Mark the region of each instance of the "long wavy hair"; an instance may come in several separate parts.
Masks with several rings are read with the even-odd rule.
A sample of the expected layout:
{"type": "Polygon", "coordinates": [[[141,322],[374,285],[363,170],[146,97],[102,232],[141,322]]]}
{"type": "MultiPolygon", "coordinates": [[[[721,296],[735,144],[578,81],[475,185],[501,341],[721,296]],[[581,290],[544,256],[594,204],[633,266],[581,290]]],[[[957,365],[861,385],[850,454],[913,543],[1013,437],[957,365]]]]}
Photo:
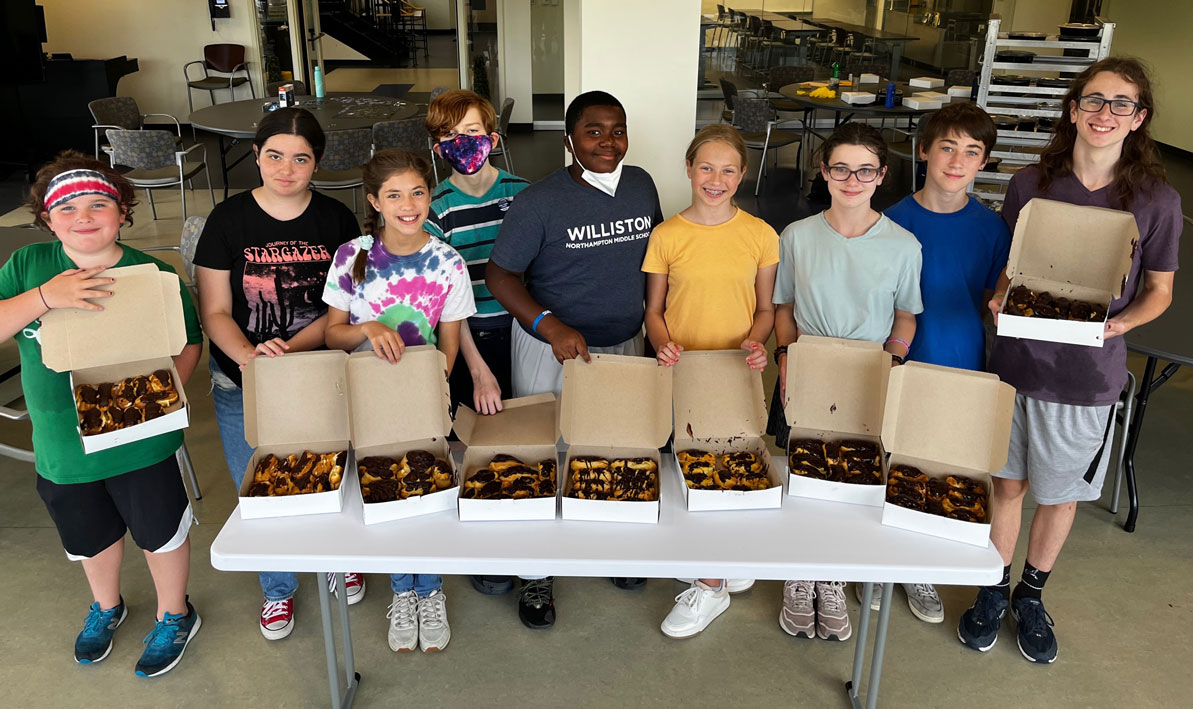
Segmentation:
{"type": "MultiPolygon", "coordinates": [[[[1155,103],[1149,74],[1143,62],[1133,57],[1111,57],[1095,63],[1079,74],[1072,82],[1062,104],[1066,112],[1074,110],[1088,83],[1100,72],[1112,72],[1137,87],[1139,107],[1147,111],[1139,127],[1128,135],[1123,144],[1122,151],[1114,170],[1114,188],[1117,199],[1123,209],[1129,210],[1136,197],[1150,190],[1154,184],[1166,182],[1166,173],[1157,148],[1148,130],[1155,114],[1155,103]]],[[[1073,173],[1073,152],[1077,137],[1076,124],[1065,115],[1055,124],[1053,136],[1041,155],[1038,168],[1040,176],[1039,189],[1045,193],[1054,181],[1073,173]]]]}

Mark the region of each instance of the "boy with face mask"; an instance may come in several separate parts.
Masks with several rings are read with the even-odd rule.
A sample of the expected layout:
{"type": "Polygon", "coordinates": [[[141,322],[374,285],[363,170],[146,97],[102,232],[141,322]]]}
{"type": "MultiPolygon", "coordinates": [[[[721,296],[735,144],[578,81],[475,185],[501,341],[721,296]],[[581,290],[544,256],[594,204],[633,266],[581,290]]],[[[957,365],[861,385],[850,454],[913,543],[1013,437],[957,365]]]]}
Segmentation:
{"type": "MultiPolygon", "coordinates": [[[[606,92],[593,91],[578,95],[566,109],[564,146],[572,155],[572,164],[554,172],[524,191],[504,219],[486,271],[486,283],[496,298],[518,321],[512,325],[512,386],[515,397],[562,390],[562,361],[578,357],[589,361],[590,352],[643,355],[645,275],[640,271],[652,228],[663,221],[654,181],[642,168],[621,165],[628,148],[625,110],[617,99],[606,92]]],[[[523,623],[534,630],[551,627],[555,618],[552,578],[523,580],[518,613],[523,623]]],[[[638,588],[646,582],[642,579],[612,579],[620,588],[638,588]]]]}

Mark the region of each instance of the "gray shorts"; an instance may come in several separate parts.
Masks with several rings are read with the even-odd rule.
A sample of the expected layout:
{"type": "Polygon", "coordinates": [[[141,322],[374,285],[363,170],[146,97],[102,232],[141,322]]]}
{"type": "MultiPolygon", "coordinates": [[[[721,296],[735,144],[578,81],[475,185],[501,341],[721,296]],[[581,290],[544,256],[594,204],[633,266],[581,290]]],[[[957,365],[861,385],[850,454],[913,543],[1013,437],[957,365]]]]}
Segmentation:
{"type": "Polygon", "coordinates": [[[1027,480],[1033,497],[1039,504],[1051,505],[1099,499],[1111,455],[1113,428],[1113,405],[1097,406],[1080,406],[1048,402],[1016,394],[1007,466],[993,475],[1004,479],[1027,480]]]}
{"type": "MultiPolygon", "coordinates": [[[[512,323],[511,349],[511,381],[514,398],[549,392],[561,394],[563,366],[556,360],[550,345],[539,340],[528,333],[516,322],[512,323]]],[[[590,353],[597,353],[642,356],[644,352],[644,336],[640,333],[633,338],[622,343],[607,347],[589,347],[590,353]]]]}

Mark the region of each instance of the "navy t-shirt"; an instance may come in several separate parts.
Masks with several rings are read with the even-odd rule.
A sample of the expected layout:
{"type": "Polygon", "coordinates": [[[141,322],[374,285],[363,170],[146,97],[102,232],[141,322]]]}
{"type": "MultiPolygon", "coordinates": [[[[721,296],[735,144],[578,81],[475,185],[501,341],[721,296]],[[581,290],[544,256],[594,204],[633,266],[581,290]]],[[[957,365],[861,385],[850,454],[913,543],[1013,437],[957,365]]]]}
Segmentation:
{"type": "Polygon", "coordinates": [[[975,370],[984,370],[985,341],[982,318],[986,308],[985,290],[994,288],[1007,263],[1011,237],[1008,227],[999,216],[971,197],[965,207],[955,213],[936,213],[925,208],[910,195],[884,212],[888,217],[912,233],[920,243],[922,251],[921,292],[924,309],[917,317],[917,327],[908,359],[945,366],[975,370]]]}
{"type": "Polygon", "coordinates": [[[551,310],[563,323],[578,331],[590,346],[609,347],[633,338],[641,329],[644,318],[645,275],[641,270],[651,230],[663,220],[658,195],[651,176],[641,168],[625,165],[614,197],[574,181],[565,166],[522,191],[506,214],[489,259],[505,270],[524,274],[529,293],[543,308],[551,310]]]}

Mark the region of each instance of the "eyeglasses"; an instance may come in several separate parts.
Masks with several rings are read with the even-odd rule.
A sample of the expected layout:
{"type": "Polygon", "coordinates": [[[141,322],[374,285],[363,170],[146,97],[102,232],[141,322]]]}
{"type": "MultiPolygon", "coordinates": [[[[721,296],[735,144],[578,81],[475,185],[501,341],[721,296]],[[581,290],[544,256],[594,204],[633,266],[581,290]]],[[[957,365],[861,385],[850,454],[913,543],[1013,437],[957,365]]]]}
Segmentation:
{"type": "Polygon", "coordinates": [[[847,181],[853,175],[860,183],[869,183],[875,181],[879,173],[878,169],[867,167],[860,168],[856,170],[852,170],[845,166],[839,165],[834,165],[827,168],[829,175],[833,180],[841,182],[847,181]]]}
{"type": "Polygon", "coordinates": [[[1079,96],[1078,107],[1085,112],[1099,113],[1105,105],[1109,104],[1111,114],[1119,116],[1130,116],[1137,112],[1141,106],[1138,102],[1122,99],[1107,99],[1093,95],[1079,96]]]}

